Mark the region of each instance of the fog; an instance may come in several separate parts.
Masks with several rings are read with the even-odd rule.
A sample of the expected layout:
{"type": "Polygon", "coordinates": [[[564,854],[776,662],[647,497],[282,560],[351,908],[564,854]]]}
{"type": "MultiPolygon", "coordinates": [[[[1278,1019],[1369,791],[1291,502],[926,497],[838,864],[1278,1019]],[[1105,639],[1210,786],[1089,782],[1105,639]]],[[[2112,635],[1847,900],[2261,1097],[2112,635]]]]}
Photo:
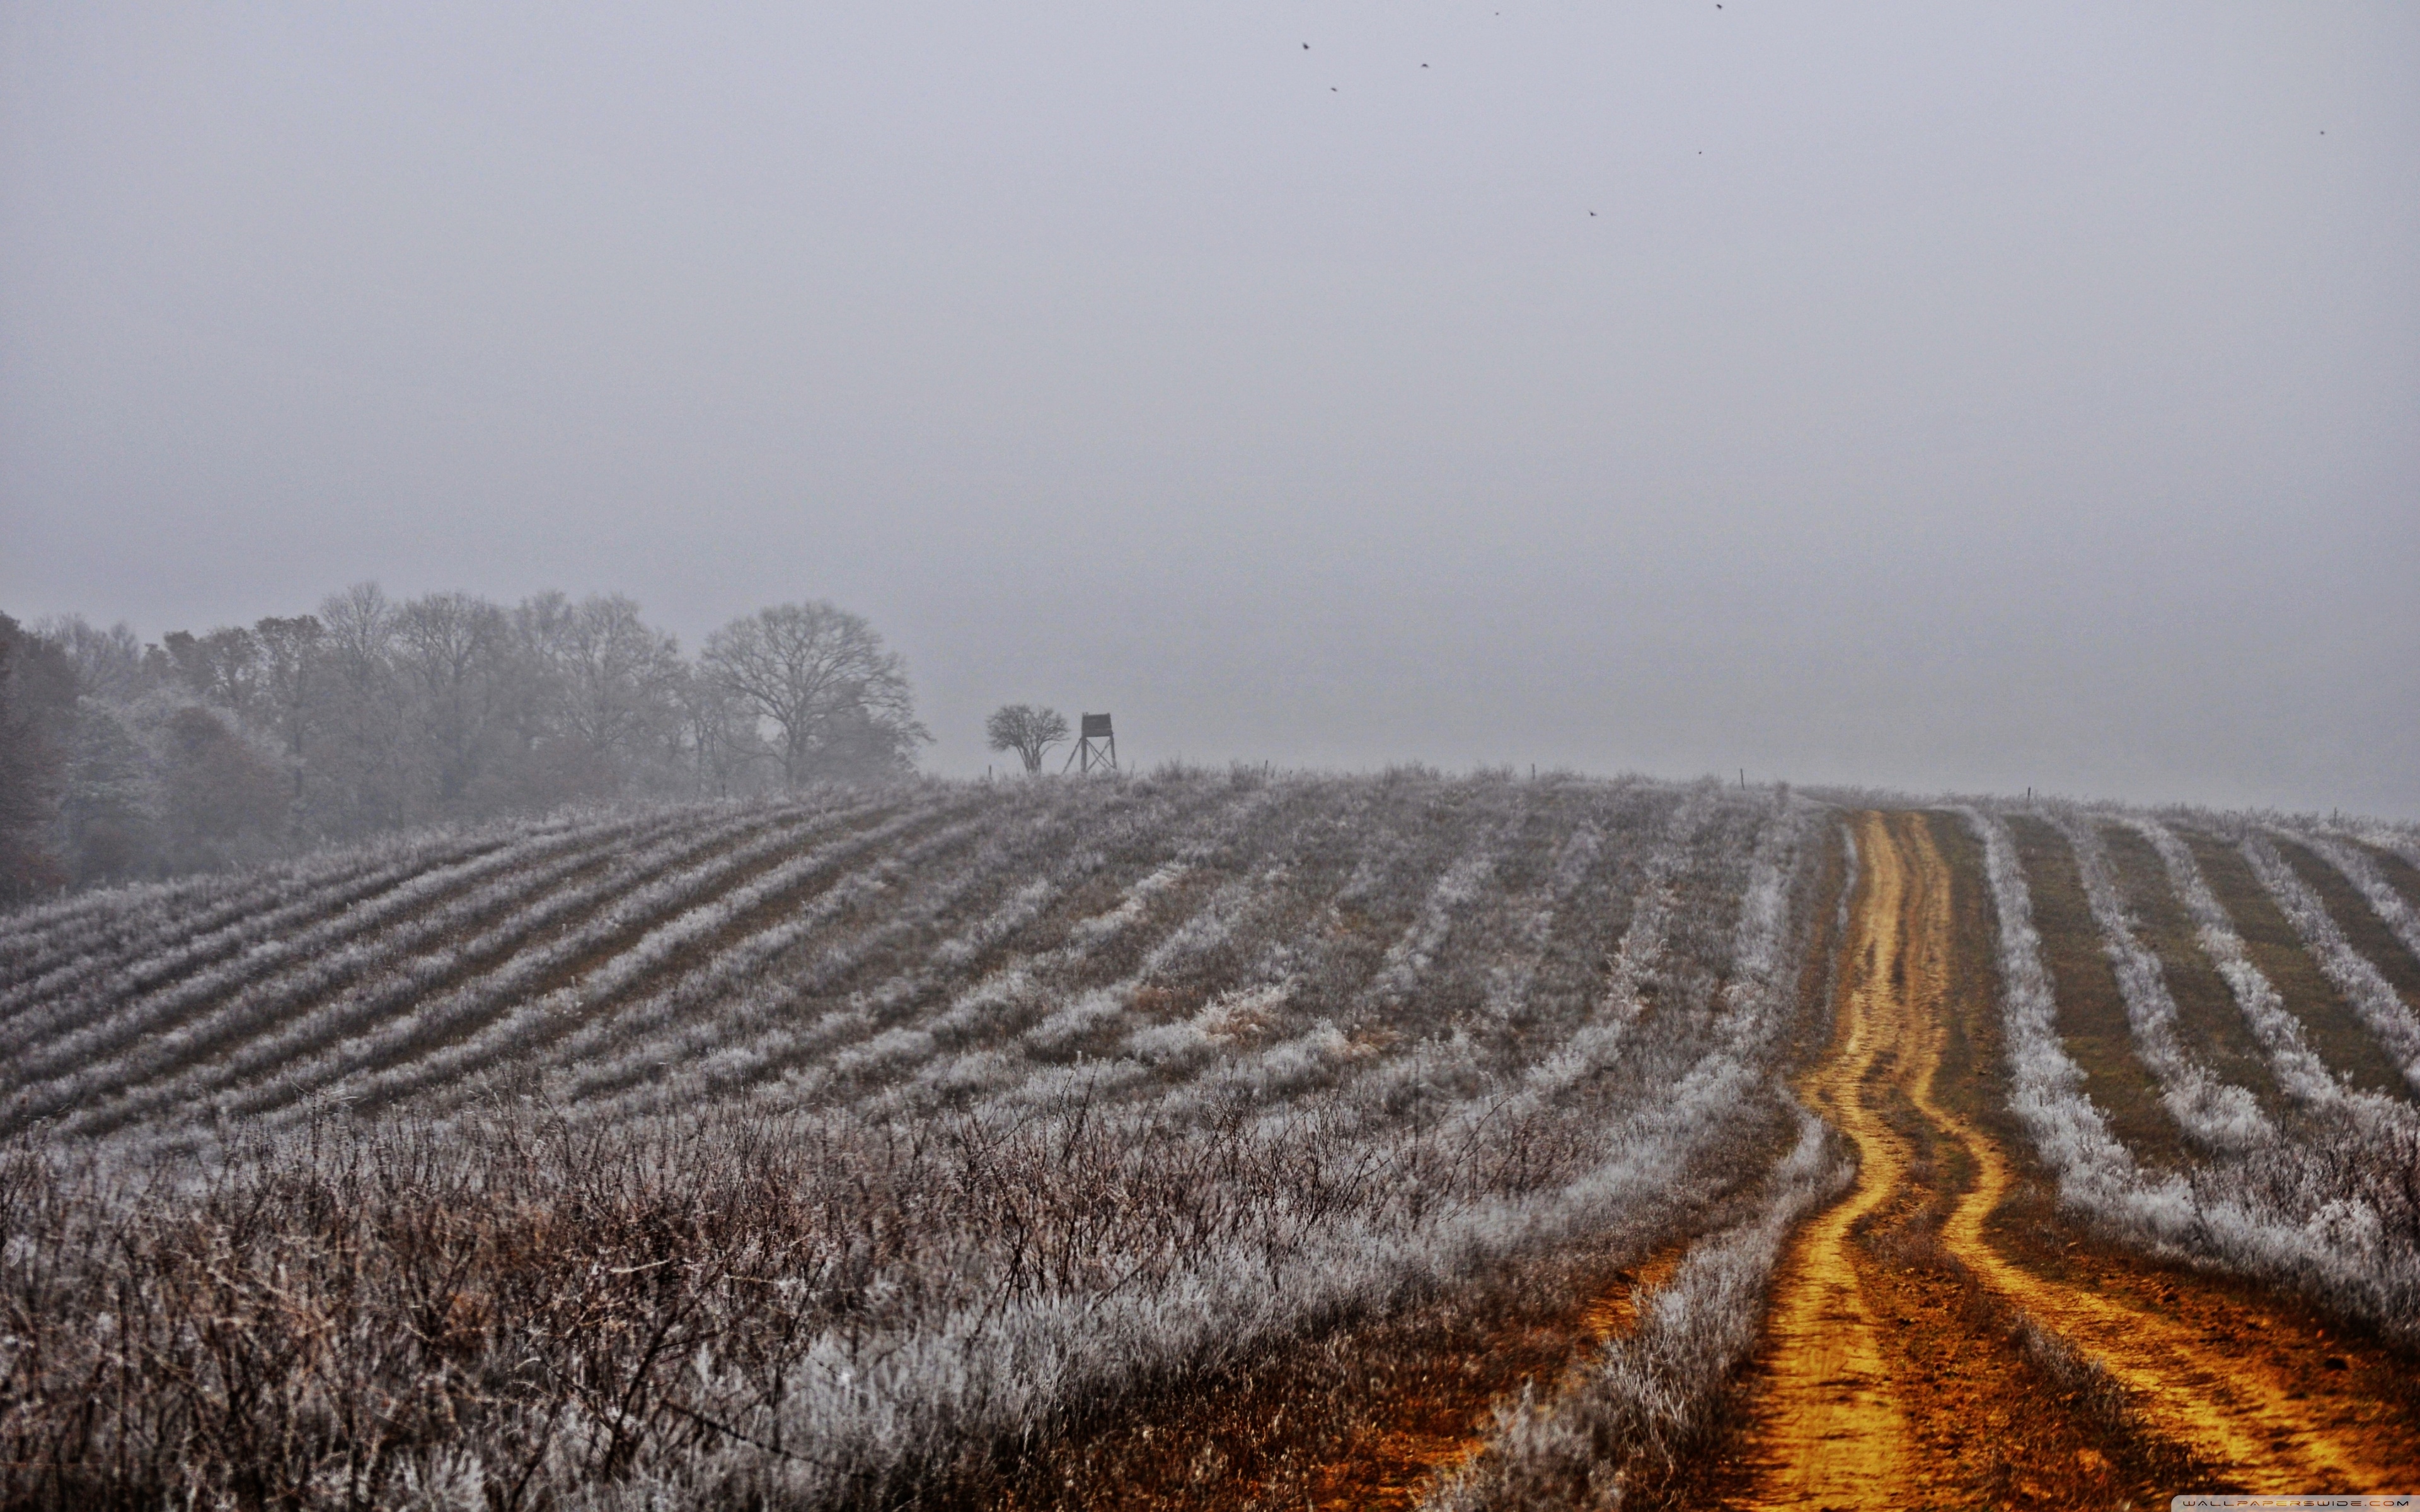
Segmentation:
{"type": "Polygon", "coordinates": [[[2255,804],[2420,814],[2420,13],[2400,6],[1914,6],[1407,4],[614,8],[599,5],[117,8],[23,0],[0,27],[0,610],[130,620],[146,636],[305,609],[331,589],[628,592],[690,647],[723,620],[775,601],[825,597],[866,615],[908,658],[938,772],[981,773],[984,713],[1007,701],[1114,712],[1125,757],[1358,766],[1403,759],[2255,804]]]}

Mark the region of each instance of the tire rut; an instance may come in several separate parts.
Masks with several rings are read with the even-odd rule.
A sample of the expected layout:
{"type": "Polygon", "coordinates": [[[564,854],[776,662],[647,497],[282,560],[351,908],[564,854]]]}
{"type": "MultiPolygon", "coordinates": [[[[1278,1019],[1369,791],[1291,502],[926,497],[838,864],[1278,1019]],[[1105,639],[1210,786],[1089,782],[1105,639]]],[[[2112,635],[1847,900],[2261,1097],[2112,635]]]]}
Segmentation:
{"type": "Polygon", "coordinates": [[[2013,1164],[1997,1143],[1937,1100],[1933,1086],[1940,1060],[1949,933],[1949,879],[1947,865],[1922,823],[1910,824],[1904,846],[1894,845],[1877,820],[1866,827],[1875,838],[1875,863],[1913,871],[1916,882],[1904,891],[1911,913],[1909,991],[1900,1005],[1908,1052],[1903,1084],[1916,1110],[1965,1153],[1975,1176],[1952,1205],[1941,1230],[1944,1246],[1984,1282],[2133,1392],[2148,1426],[2261,1490],[2298,1491],[2385,1484],[2397,1467],[2378,1464],[2288,1383],[2276,1381],[2231,1339],[2215,1349],[2195,1327],[2103,1294],[2044,1279],[2012,1262],[1993,1242],[1987,1223],[2014,1185],[2013,1164]]]}
{"type": "MultiPolygon", "coordinates": [[[[2288,1492],[2383,1488],[2404,1469],[2394,1443],[2370,1432],[2357,1398],[2316,1394],[2218,1322],[2258,1316],[2184,1275],[2175,1284],[2196,1293],[2168,1314],[2020,1265],[1991,1225],[2020,1181],[2016,1161],[1997,1141],[1935,1094],[1948,1028],[1953,938],[1950,871],[1922,816],[1867,812],[1855,821],[1864,876],[1843,948],[1839,1016],[1828,1055],[1799,1081],[1799,1092],[1857,1148],[1860,1172],[1851,1194],[1804,1227],[1778,1273],[1745,1451],[1750,1489],[1741,1501],[1760,1508],[1894,1505],[1956,1473],[1914,1448],[1906,1402],[1928,1399],[1915,1381],[1895,1392],[1876,1300],[1860,1282],[1860,1224],[1895,1201],[1921,1200],[1911,1141],[1888,1121],[1896,1099],[1930,1127],[1941,1152],[1962,1154],[1969,1177],[1947,1196],[1939,1245],[1983,1288],[2122,1387],[2139,1427],[2249,1490],[2288,1492]]],[[[2009,1402],[2010,1409],[2060,1412],[2056,1404],[2009,1402]]]]}
{"type": "MultiPolygon", "coordinates": [[[[1800,1093],[1856,1146],[1860,1162],[1850,1194],[1807,1222],[1777,1273],[1750,1442],[1755,1473],[1751,1505],[1775,1508],[1885,1505],[1905,1483],[1913,1458],[1905,1412],[1891,1390],[1876,1317],[1867,1302],[1854,1261],[1854,1230],[1904,1181],[1912,1151],[1883,1118],[1869,1087],[1898,1044],[1905,873],[1871,858],[1854,909],[1835,1040],[1825,1059],[1798,1081],[1800,1093]]],[[[1869,837],[1864,848],[1882,850],[1869,837]]]]}

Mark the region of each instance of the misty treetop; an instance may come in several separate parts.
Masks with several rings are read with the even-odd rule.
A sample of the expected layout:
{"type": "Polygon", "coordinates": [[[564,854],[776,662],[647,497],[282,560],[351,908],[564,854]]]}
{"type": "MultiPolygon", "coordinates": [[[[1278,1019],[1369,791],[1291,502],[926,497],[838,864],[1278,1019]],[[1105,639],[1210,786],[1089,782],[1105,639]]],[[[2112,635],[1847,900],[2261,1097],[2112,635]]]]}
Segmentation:
{"type": "Polygon", "coordinates": [[[1014,703],[996,710],[986,720],[987,746],[994,751],[1016,751],[1028,775],[1040,773],[1044,757],[1050,747],[1064,743],[1070,736],[1070,728],[1063,715],[1054,709],[1014,703]]]}
{"type": "Polygon", "coordinates": [[[27,635],[14,619],[0,613],[0,901],[57,885],[64,878],[44,841],[57,811],[61,777],[57,733],[75,699],[74,674],[61,647],[27,635]]]}
{"type": "Polygon", "coordinates": [[[814,777],[873,775],[904,768],[914,747],[932,738],[915,719],[904,662],[861,617],[822,602],[776,606],[735,621],[709,636],[701,659],[706,681],[737,701],[742,712],[771,730],[784,784],[794,787],[814,777]]]}
{"type": "Polygon", "coordinates": [[[543,810],[568,802],[728,795],[905,774],[929,735],[916,718],[905,663],[864,618],[824,601],[778,605],[732,621],[691,659],[627,596],[540,593],[509,607],[458,592],[397,601],[368,582],[329,596],[316,611],[143,641],[123,623],[103,630],[74,615],[24,625],[0,615],[0,902],[66,887],[248,864],[307,844],[417,824],[543,810]]]}

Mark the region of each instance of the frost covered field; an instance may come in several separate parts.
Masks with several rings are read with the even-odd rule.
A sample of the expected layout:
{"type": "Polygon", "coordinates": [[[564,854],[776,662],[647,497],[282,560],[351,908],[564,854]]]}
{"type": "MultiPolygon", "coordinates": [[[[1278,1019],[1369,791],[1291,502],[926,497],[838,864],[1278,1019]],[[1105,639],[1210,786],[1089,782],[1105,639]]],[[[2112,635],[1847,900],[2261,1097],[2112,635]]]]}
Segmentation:
{"type": "Polygon", "coordinates": [[[2387,873],[2420,882],[2420,850],[2408,831],[2277,825],[2228,816],[2064,808],[1964,813],[1979,841],[1995,913],[2011,1109],[2071,1209],[2134,1246],[2283,1283],[2410,1346],[2420,1337],[2420,940],[2410,898],[2387,873]],[[2089,930],[2067,924],[2064,991],[2035,919],[2043,891],[2081,896],[2089,930]],[[2212,892],[2212,872],[2227,885],[2227,903],[2212,892]]]}
{"type": "MultiPolygon", "coordinates": [[[[612,812],[390,842],[258,876],[116,890],[15,915],[0,925],[8,1309],[0,1473],[20,1498],[578,1506],[746,1500],[865,1507],[1059,1494],[1035,1479],[1063,1443],[1222,1365],[1493,1279],[1578,1239],[1626,1256],[1714,1223],[1767,1266],[1790,1211],[1838,1171],[1776,1072],[1806,1020],[1800,980],[1839,830],[1822,805],[1769,791],[1408,773],[1361,778],[1213,776],[830,791],[779,804],[612,812]]],[[[1668,1382],[1663,1427],[1682,1428],[1706,1392],[1668,1382]]]]}
{"type": "MultiPolygon", "coordinates": [[[[548,1506],[1301,1505],[1357,1454],[1429,1471],[1394,1504],[1499,1508],[1645,1502],[1755,1439],[1766,1309],[1802,1219],[1851,1185],[1858,1157],[1792,1090],[1828,1052],[1869,818],[1788,790],[1398,772],[1342,778],[1167,771],[1147,778],[818,790],[778,802],[625,809],[390,840],[264,872],[89,893],[0,918],[0,1487],[13,1504],[548,1506]],[[1338,1427],[1305,1393],[1461,1413],[1440,1437],[1338,1427]],[[1578,1343],[1569,1356],[1518,1355],[1519,1320],[1559,1318],[1578,1343]],[[1569,1321],[1619,1281],[1621,1325],[1569,1321]]],[[[2055,1195],[2035,1227],[2193,1274],[2245,1276],[2408,1352],[2420,1303],[2420,852],[2409,831],[2179,813],[1975,804],[1895,820],[1934,836],[1981,933],[1936,927],[1938,1005],[1992,1054],[1961,1091],[1978,1150],[2005,1127],[2017,1180],[2055,1195]]],[[[2043,1270],[2024,1347],[2067,1368],[2043,1270]]],[[[1913,1167],[1918,1228],[1959,1196],[1932,1162],[1913,1167]]],[[[1878,960],[1861,980],[1914,980],[1878,960]]]]}

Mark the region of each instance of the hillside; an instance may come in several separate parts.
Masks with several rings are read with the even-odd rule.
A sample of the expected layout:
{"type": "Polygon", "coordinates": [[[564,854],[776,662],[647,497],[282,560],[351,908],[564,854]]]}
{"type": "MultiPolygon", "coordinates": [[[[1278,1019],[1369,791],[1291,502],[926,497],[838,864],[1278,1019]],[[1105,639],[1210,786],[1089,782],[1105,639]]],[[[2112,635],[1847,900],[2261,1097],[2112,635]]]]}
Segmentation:
{"type": "Polygon", "coordinates": [[[2420,850],[2410,831],[2023,805],[1866,814],[1784,790],[1401,772],[1368,778],[1174,773],[1141,779],[815,790],[782,802],[626,809],[407,837],[262,872],[96,892],[0,918],[0,1202],[8,1231],[0,1484],[14,1505],[223,1499],[237,1504],[1302,1505],[1510,1506],[1793,1499],[1776,1475],[1930,1478],[1953,1499],[2021,1476],[2060,1505],[2169,1485],[2367,1475],[2420,1443],[2407,1390],[2420,1282],[2420,850]],[[2192,1342],[2129,1345],[2121,1306],[2333,1338],[2280,1355],[2268,1396],[2198,1385],[2192,1342]],[[1838,1404],[1792,1352],[1847,1340],[1871,1379],[1853,1396],[1896,1448],[1823,1475],[1802,1470],[1838,1404]],[[2045,1391],[2068,1405],[1981,1457],[1931,1427],[2020,1412],[2045,1391]],[[1950,1395],[1931,1348],[1971,1362],[1950,1395]]]}

